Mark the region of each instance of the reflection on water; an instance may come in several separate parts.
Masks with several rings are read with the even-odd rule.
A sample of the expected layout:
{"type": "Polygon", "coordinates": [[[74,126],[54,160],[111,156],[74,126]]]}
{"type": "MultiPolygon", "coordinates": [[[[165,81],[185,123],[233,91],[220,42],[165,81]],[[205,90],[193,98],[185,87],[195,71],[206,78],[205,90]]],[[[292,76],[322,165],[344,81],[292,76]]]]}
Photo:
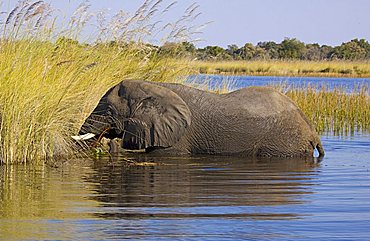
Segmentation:
{"type": "Polygon", "coordinates": [[[0,167],[0,239],[6,240],[23,239],[69,239],[73,240],[110,239],[185,239],[204,240],[267,239],[308,239],[369,239],[370,213],[370,136],[366,134],[352,137],[322,137],[327,154],[323,162],[318,164],[302,160],[253,160],[244,158],[212,157],[182,158],[135,157],[136,161],[158,164],[154,165],[135,166],[126,161],[103,159],[94,161],[82,160],[74,161],[59,168],[19,166],[0,167]]]}
{"type": "Polygon", "coordinates": [[[282,213],[276,212],[270,208],[263,208],[264,206],[289,205],[303,202],[300,196],[311,192],[307,188],[313,175],[315,175],[312,163],[307,163],[302,160],[291,160],[261,161],[244,159],[215,157],[211,158],[204,157],[197,159],[181,159],[165,158],[159,159],[146,158],[142,161],[160,161],[161,165],[150,167],[127,167],[121,162],[108,164],[104,162],[99,162],[94,166],[95,174],[89,177],[88,181],[98,180],[96,184],[96,191],[99,195],[93,197],[107,210],[97,215],[107,218],[122,218],[126,217],[135,218],[146,217],[177,218],[227,217],[272,219],[279,218],[296,218],[299,214],[286,212],[282,213]],[[113,207],[126,207],[123,209],[117,209],[113,207]]]}
{"type": "Polygon", "coordinates": [[[89,218],[89,213],[80,211],[85,207],[92,208],[98,205],[86,199],[91,192],[81,180],[82,175],[76,168],[70,167],[66,167],[62,169],[48,168],[41,168],[19,165],[21,166],[0,166],[1,179],[0,180],[0,240],[31,239],[49,239],[58,237],[60,233],[68,232],[72,234],[76,232],[74,224],[65,220],[74,220],[89,218]]]}

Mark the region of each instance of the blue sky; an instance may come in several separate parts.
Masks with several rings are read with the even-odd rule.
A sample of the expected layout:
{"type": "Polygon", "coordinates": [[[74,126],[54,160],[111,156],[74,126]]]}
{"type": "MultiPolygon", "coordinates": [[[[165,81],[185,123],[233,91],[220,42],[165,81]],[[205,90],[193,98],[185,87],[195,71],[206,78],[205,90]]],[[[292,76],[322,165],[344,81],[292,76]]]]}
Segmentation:
{"type": "MultiPolygon", "coordinates": [[[[178,0],[177,4],[168,15],[165,21],[173,21],[179,18],[186,7],[197,1],[200,6],[201,15],[195,24],[199,24],[212,21],[206,28],[202,30],[202,34],[198,36],[202,41],[197,43],[198,46],[217,45],[225,47],[229,44],[243,45],[248,42],[255,44],[260,41],[271,41],[280,42],[286,37],[299,39],[307,43],[315,43],[333,45],[337,45],[355,38],[364,38],[370,41],[370,0],[201,0],[195,1],[191,0],[178,0]]],[[[115,12],[119,9],[132,12],[142,4],[143,0],[89,0],[93,11],[109,8],[108,12],[115,12]]],[[[67,14],[77,7],[81,1],[75,0],[46,0],[62,12],[67,14]]],[[[165,0],[164,5],[171,1],[165,0]]],[[[16,1],[4,0],[11,2],[16,1]]]]}

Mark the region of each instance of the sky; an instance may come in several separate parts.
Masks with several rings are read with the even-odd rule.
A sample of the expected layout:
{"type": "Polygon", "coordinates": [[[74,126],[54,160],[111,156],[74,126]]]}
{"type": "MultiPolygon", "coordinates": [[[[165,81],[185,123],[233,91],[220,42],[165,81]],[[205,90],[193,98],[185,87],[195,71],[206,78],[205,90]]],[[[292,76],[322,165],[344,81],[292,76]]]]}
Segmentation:
{"type": "MultiPolygon", "coordinates": [[[[198,26],[211,21],[196,38],[202,40],[196,43],[198,47],[213,45],[225,47],[230,44],[241,46],[248,42],[255,44],[262,41],[271,41],[280,42],[285,38],[296,38],[306,43],[317,43],[335,46],[355,38],[370,40],[370,0],[197,0],[178,0],[176,4],[166,16],[164,21],[173,22],[180,18],[188,6],[195,2],[199,5],[200,16],[193,24],[198,26]]],[[[143,0],[90,0],[91,11],[105,10],[112,13],[122,9],[126,11],[133,12],[142,4],[143,0]]],[[[74,11],[81,1],[75,0],[44,0],[50,3],[62,13],[67,15],[74,11]]],[[[164,5],[169,4],[170,0],[164,0],[164,5]]],[[[10,2],[17,2],[14,0],[4,0],[10,2]]]]}

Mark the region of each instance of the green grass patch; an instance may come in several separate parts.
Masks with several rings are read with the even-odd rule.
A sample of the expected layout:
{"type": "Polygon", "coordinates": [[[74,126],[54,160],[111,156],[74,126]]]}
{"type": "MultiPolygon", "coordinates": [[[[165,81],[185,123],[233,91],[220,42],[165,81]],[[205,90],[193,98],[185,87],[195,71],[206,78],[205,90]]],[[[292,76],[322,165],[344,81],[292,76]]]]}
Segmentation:
{"type": "Polygon", "coordinates": [[[365,84],[357,86],[355,89],[350,92],[343,88],[338,87],[330,90],[326,87],[317,88],[316,86],[309,85],[303,88],[299,88],[289,87],[283,84],[279,86],[274,86],[284,93],[294,101],[310,120],[315,127],[318,133],[331,133],[335,135],[350,135],[356,132],[370,132],[370,105],[369,86],[365,84]]]}

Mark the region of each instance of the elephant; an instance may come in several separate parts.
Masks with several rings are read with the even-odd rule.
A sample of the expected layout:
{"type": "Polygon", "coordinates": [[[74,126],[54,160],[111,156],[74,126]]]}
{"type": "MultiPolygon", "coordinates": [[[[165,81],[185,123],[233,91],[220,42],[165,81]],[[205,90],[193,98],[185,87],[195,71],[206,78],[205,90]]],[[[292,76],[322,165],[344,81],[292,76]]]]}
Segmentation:
{"type": "Polygon", "coordinates": [[[110,144],[112,153],[122,150],[142,150],[148,153],[183,155],[208,154],[219,155],[234,155],[260,157],[313,157],[316,147],[320,157],[324,157],[324,150],[318,135],[306,117],[293,101],[283,94],[271,87],[247,87],[225,94],[220,94],[202,90],[182,84],[149,82],[141,80],[124,80],[107,91],[96,107],[84,122],[76,139],[83,139],[87,136],[103,137],[112,140],[110,144]]]}

